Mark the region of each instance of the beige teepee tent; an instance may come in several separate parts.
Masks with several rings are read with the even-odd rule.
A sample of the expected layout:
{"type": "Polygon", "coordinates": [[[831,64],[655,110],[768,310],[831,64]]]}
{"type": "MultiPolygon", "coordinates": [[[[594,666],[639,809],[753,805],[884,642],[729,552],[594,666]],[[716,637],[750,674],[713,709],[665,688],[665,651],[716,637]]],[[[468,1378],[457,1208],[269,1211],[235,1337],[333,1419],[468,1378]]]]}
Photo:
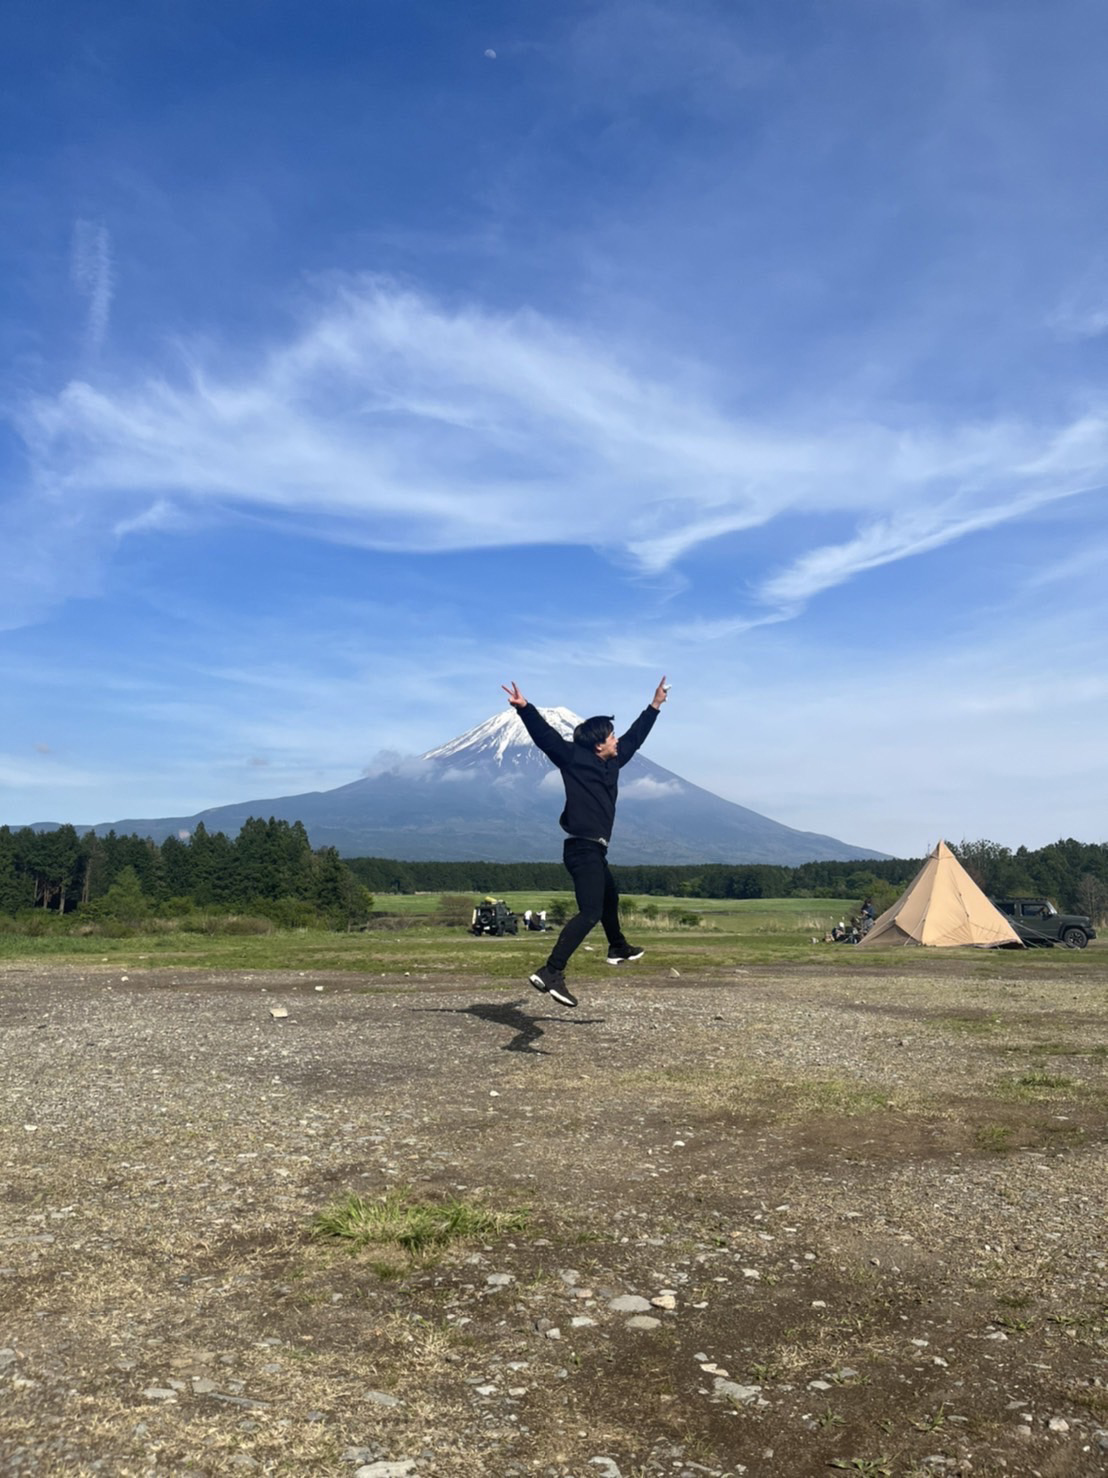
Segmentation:
{"type": "Polygon", "coordinates": [[[876,920],[867,934],[859,942],[858,948],[916,944],[942,947],[965,946],[991,947],[1022,944],[1014,929],[971,879],[945,842],[940,841],[900,898],[876,920]]]}

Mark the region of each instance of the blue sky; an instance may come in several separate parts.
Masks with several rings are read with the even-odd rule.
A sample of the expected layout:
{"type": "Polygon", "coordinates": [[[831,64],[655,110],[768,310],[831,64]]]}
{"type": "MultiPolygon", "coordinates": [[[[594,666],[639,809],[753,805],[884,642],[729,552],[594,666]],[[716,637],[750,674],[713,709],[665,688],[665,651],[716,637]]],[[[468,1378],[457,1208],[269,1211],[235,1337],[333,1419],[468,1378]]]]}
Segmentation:
{"type": "Polygon", "coordinates": [[[512,678],[537,702],[633,718],[665,671],[674,687],[650,757],[777,820],[901,855],[918,855],[940,837],[1040,846],[1061,836],[1106,840],[1108,668],[1105,664],[1108,452],[1108,11],[1099,0],[562,0],[137,1],[127,5],[7,0],[0,26],[0,670],[7,720],[0,735],[0,822],[100,821],[329,788],[356,778],[381,751],[422,752],[490,716],[512,678]]]}

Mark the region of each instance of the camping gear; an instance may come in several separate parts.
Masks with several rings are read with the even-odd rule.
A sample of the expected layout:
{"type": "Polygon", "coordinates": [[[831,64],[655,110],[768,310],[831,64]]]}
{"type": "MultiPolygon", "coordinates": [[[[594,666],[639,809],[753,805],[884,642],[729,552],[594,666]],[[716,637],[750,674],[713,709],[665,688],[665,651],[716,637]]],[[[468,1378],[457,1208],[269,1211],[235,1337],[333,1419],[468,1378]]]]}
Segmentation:
{"type": "Polygon", "coordinates": [[[875,920],[871,928],[857,943],[859,948],[917,944],[938,947],[974,946],[987,948],[1007,946],[1023,947],[1018,934],[967,873],[945,842],[940,841],[899,899],[875,920]]]}

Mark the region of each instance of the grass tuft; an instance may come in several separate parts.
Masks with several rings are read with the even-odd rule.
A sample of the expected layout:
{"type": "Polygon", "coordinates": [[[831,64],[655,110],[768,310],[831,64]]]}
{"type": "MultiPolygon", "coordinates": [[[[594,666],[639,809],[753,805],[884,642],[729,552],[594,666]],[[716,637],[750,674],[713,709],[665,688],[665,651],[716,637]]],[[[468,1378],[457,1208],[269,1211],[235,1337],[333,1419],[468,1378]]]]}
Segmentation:
{"type": "Polygon", "coordinates": [[[1012,1149],[1013,1130],[1007,1126],[993,1123],[981,1125],[975,1130],[974,1141],[978,1148],[996,1153],[1004,1153],[1012,1149]]]}
{"type": "Polygon", "coordinates": [[[1083,1094],[1083,1086],[1079,1081],[1069,1076],[1033,1069],[997,1084],[997,1096],[1012,1100],[1031,1102],[1059,1094],[1071,1096],[1083,1094]]]}
{"type": "Polygon", "coordinates": [[[369,1200],[353,1192],[316,1214],[311,1226],[311,1234],[315,1239],[348,1241],[356,1247],[390,1244],[398,1245],[413,1254],[442,1249],[454,1242],[495,1237],[522,1230],[527,1224],[530,1214],[524,1210],[496,1212],[454,1197],[439,1204],[414,1201],[404,1189],[396,1189],[375,1200],[369,1200]]]}
{"type": "Polygon", "coordinates": [[[891,1101],[887,1093],[864,1083],[837,1078],[791,1080],[782,1085],[783,1097],[798,1111],[805,1114],[838,1114],[850,1117],[889,1109],[891,1101]]]}
{"type": "Polygon", "coordinates": [[[1000,1016],[995,1014],[989,1015],[978,1013],[954,1013],[935,1017],[936,1024],[944,1027],[948,1030],[959,1034],[970,1035],[984,1035],[998,1030],[1003,1024],[1000,1016]]]}

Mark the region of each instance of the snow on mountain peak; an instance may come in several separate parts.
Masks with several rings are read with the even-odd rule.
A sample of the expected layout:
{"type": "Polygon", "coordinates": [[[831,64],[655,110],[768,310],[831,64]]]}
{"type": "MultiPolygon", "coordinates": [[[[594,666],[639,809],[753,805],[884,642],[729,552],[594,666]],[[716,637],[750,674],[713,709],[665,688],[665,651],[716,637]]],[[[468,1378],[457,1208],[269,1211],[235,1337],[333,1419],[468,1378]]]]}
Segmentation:
{"type": "MultiPolygon", "coordinates": [[[[518,763],[525,753],[535,748],[515,709],[508,708],[461,735],[423,754],[420,759],[445,762],[451,765],[466,765],[480,761],[498,764],[518,763]]],[[[540,711],[550,724],[566,739],[572,739],[573,731],[581,718],[565,707],[541,707],[540,711]]]]}

